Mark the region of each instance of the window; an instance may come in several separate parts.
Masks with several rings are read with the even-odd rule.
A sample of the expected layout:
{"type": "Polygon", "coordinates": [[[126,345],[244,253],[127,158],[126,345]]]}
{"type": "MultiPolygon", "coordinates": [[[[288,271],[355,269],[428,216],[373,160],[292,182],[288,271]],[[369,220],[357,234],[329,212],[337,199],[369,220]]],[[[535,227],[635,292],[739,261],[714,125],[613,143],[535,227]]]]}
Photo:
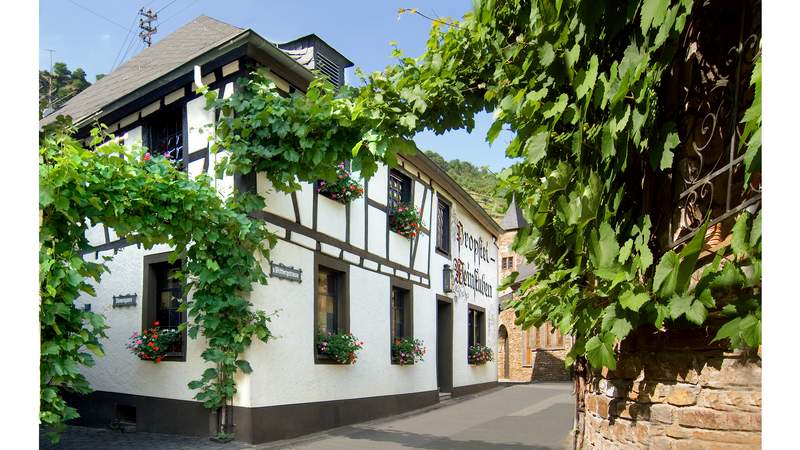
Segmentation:
{"type": "Polygon", "coordinates": [[[485,315],[484,311],[470,305],[468,312],[468,346],[472,346],[478,344],[485,345],[485,315]]]}
{"type": "Polygon", "coordinates": [[[317,328],[320,332],[337,333],[343,331],[342,326],[341,315],[342,294],[344,282],[344,274],[325,267],[320,266],[318,270],[317,285],[317,328]]]}
{"type": "Polygon", "coordinates": [[[557,328],[548,323],[544,323],[537,328],[533,327],[525,331],[525,351],[523,365],[530,366],[533,360],[533,353],[539,350],[556,350],[565,348],[565,341],[564,337],[557,328]]]}
{"type": "Polygon", "coordinates": [[[439,199],[437,209],[437,223],[436,246],[436,250],[442,253],[446,256],[449,256],[450,252],[450,205],[441,199],[439,199]]]}
{"type": "Polygon", "coordinates": [[[509,270],[514,269],[514,257],[503,257],[501,262],[501,266],[503,270],[509,270]]]}
{"type": "Polygon", "coordinates": [[[145,135],[145,142],[150,153],[156,155],[162,155],[180,164],[184,156],[183,113],[183,107],[173,107],[168,109],[163,109],[146,118],[144,129],[145,135]]]}
{"type": "Polygon", "coordinates": [[[325,362],[327,358],[317,353],[318,346],[316,340],[317,335],[321,333],[345,333],[349,331],[348,276],[348,266],[345,262],[318,253],[315,255],[316,261],[316,266],[314,304],[314,353],[316,362],[325,362]]]}
{"type": "Polygon", "coordinates": [[[388,194],[388,205],[390,209],[396,209],[401,204],[406,203],[410,203],[411,199],[411,179],[404,174],[396,170],[391,170],[389,175],[388,194]]]}
{"type": "MultiPolygon", "coordinates": [[[[391,326],[391,337],[393,341],[396,338],[413,337],[413,311],[411,286],[409,282],[407,285],[400,286],[394,285],[391,288],[390,322],[391,326]]],[[[403,284],[403,280],[396,280],[393,283],[403,284]]]]}
{"type": "Polygon", "coordinates": [[[408,314],[410,307],[408,299],[410,294],[408,290],[393,286],[391,290],[391,316],[390,318],[392,339],[406,337],[411,335],[408,325],[409,325],[408,314]]]}
{"type": "MultiPolygon", "coordinates": [[[[401,338],[413,337],[413,310],[412,285],[406,280],[393,279],[390,294],[390,348],[395,339],[401,338]]],[[[392,364],[397,363],[396,357],[392,354],[392,364]]]]}
{"type": "MultiPolygon", "coordinates": [[[[182,296],[182,287],[176,276],[181,268],[181,260],[169,264],[168,260],[169,252],[160,254],[144,256],[144,294],[142,312],[142,329],[152,328],[154,322],[159,322],[159,329],[176,329],[186,321],[186,313],[178,310],[182,296]]],[[[184,330],[179,341],[171,345],[165,360],[174,360],[185,361],[186,349],[186,334],[184,330]]]]}

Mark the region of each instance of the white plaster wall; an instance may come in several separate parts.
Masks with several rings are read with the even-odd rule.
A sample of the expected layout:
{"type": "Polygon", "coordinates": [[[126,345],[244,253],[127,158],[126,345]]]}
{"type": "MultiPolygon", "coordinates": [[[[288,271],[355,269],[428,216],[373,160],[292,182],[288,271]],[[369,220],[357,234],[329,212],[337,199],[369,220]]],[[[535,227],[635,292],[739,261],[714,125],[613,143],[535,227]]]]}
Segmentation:
{"type": "MultiPolygon", "coordinates": [[[[101,223],[88,228],[85,235],[88,241],[91,246],[97,246],[105,243],[105,238],[104,227],[101,223]]],[[[89,223],[87,218],[87,225],[89,223]]]]}
{"type": "Polygon", "coordinates": [[[297,191],[296,194],[298,201],[298,207],[300,215],[300,224],[308,228],[313,228],[313,197],[315,188],[313,183],[301,183],[301,190],[297,191]]]}
{"type": "Polygon", "coordinates": [[[389,234],[389,259],[394,262],[401,264],[405,266],[410,266],[410,254],[412,243],[413,241],[397,233],[390,231],[389,234]]]}
{"type": "MultiPolygon", "coordinates": [[[[199,377],[206,367],[200,355],[207,346],[202,338],[187,341],[187,362],[163,361],[157,364],[141,360],[130,352],[125,346],[134,331],[141,332],[143,291],[143,259],[144,255],[169,251],[169,246],[159,245],[150,250],[140,249],[134,245],[121,249],[115,256],[111,250],[100,255],[114,256],[112,260],[106,263],[111,272],[103,275],[100,283],[92,283],[96,290],[96,298],[84,294],[75,302],[80,305],[90,303],[92,311],[103,315],[110,327],[106,332],[109,338],[102,340],[105,356],[95,357],[96,365],[90,368],[82,367],[82,371],[93,389],[97,390],[184,400],[191,400],[196,392],[188,389],[188,382],[199,377]],[[113,295],[137,294],[137,306],[112,308],[113,295]]],[[[95,261],[93,252],[84,257],[90,261],[95,261]]]]}
{"type": "Polygon", "coordinates": [[[188,164],[188,173],[190,177],[195,178],[200,175],[204,173],[203,169],[204,165],[204,159],[201,158],[188,164]]]}
{"type": "Polygon", "coordinates": [[[388,226],[387,215],[381,210],[371,206],[368,206],[368,224],[369,228],[368,237],[368,251],[379,256],[386,257],[386,227],[388,226]]]}
{"type": "Polygon", "coordinates": [[[234,179],[232,175],[224,174],[220,177],[216,176],[217,167],[223,159],[229,156],[229,151],[219,151],[210,155],[209,166],[208,172],[213,178],[213,184],[218,194],[224,199],[231,195],[234,189],[234,179]]]}
{"type": "Polygon", "coordinates": [[[413,268],[418,271],[425,273],[428,273],[428,255],[430,247],[430,240],[428,235],[423,233],[418,236],[419,243],[417,245],[417,251],[415,257],[413,268]]]}
{"type": "Polygon", "coordinates": [[[376,172],[368,182],[368,192],[369,198],[383,205],[387,205],[388,193],[388,168],[380,164],[376,172]]]}
{"type": "MultiPolygon", "coordinates": [[[[271,278],[267,286],[255,286],[250,298],[255,306],[268,312],[279,311],[269,326],[277,337],[266,344],[256,341],[245,356],[254,368],[252,376],[239,376],[237,404],[244,406],[265,406],[436,390],[436,293],[442,294],[442,266],[453,262],[433,251],[436,239],[420,234],[414,268],[426,273],[430,251],[430,289],[414,285],[414,336],[423,340],[428,349],[424,362],[410,367],[390,364],[389,297],[389,276],[350,265],[350,330],[366,344],[356,364],[351,366],[313,364],[313,322],[314,252],[299,245],[279,240],[271,255],[274,261],[303,269],[303,283],[271,278]]],[[[206,348],[202,338],[188,341],[187,361],[155,364],[139,360],[124,347],[133,331],[140,331],[144,254],[168,251],[163,245],[149,251],[132,246],[124,249],[108,264],[111,270],[98,285],[96,298],[81,297],[77,303],[92,303],[92,310],[105,315],[109,324],[109,338],[105,343],[106,357],[97,358],[96,367],[84,369],[93,389],[99,390],[186,400],[191,400],[195,393],[186,387],[189,381],[198,377],[206,367],[199,354],[206,348]],[[137,293],[137,307],[111,308],[112,295],[137,293]]],[[[453,374],[454,387],[496,380],[497,370],[494,362],[481,366],[468,366],[466,359],[467,308],[470,303],[486,308],[486,343],[496,351],[497,331],[497,293],[488,298],[463,287],[448,295],[454,299],[453,374]]],[[[381,257],[386,257],[386,214],[377,208],[366,206],[370,231],[368,242],[364,242],[364,199],[357,199],[350,206],[351,243],[381,257]]],[[[206,148],[211,130],[199,128],[213,120],[213,112],[204,110],[204,99],[198,98],[186,105],[190,130],[187,142],[189,152],[206,148]]],[[[346,226],[345,206],[323,197],[319,197],[318,230],[344,242],[346,226]]],[[[297,220],[290,195],[275,192],[262,173],[257,178],[257,190],[265,199],[268,211],[292,221],[297,220]]],[[[369,198],[385,205],[387,201],[388,168],[382,165],[367,183],[369,198]]],[[[304,183],[297,193],[301,224],[311,228],[313,223],[313,183],[304,183]]],[[[460,219],[466,231],[492,242],[491,235],[450,198],[453,221],[460,219]]],[[[409,266],[411,241],[390,232],[390,260],[409,266]]],[[[424,223],[433,233],[436,228],[435,215],[430,213],[436,204],[430,191],[425,202],[424,223]]],[[[485,267],[486,281],[497,287],[497,247],[491,244],[489,250],[495,267],[485,267]]],[[[126,132],[125,145],[130,147],[141,143],[141,126],[126,132]]],[[[415,181],[414,205],[421,207],[424,186],[415,181]]],[[[104,240],[102,227],[89,231],[93,240],[104,240]]],[[[190,165],[190,174],[200,173],[204,161],[200,160],[190,165]]],[[[217,187],[225,192],[232,180],[219,181],[217,187]]],[[[453,228],[452,256],[459,255],[453,228]]],[[[215,158],[212,154],[209,170],[213,171],[215,158]]],[[[414,175],[417,169],[406,166],[414,175]]]]}
{"type": "MultiPolygon", "coordinates": [[[[431,268],[430,275],[431,287],[435,292],[453,298],[453,386],[462,386],[493,381],[497,381],[497,371],[496,360],[482,365],[468,365],[467,360],[467,317],[468,305],[472,304],[485,309],[486,335],[486,345],[493,349],[496,359],[497,355],[497,339],[499,323],[497,286],[498,278],[497,260],[498,250],[490,233],[483,229],[475,219],[457,203],[439,190],[435,200],[442,196],[451,203],[451,254],[449,259],[435,251],[435,235],[431,239],[428,247],[431,254],[431,268]],[[488,243],[489,257],[495,260],[490,263],[481,262],[480,272],[486,275],[486,281],[494,287],[491,297],[486,297],[468,287],[455,285],[454,292],[445,295],[442,291],[443,282],[442,277],[443,264],[448,264],[454,268],[452,259],[458,257],[474,266],[472,253],[463,248],[459,249],[456,239],[455,223],[460,220],[466,232],[483,238],[488,243]]],[[[433,214],[431,228],[435,234],[436,228],[436,214],[433,214]]]]}
{"type": "Polygon", "coordinates": [[[295,215],[291,196],[277,191],[273,188],[272,184],[263,173],[258,173],[256,185],[258,194],[264,198],[266,205],[265,210],[287,219],[293,222],[295,221],[295,215]]]}
{"type": "Polygon", "coordinates": [[[124,144],[128,149],[132,149],[140,147],[143,145],[142,140],[142,126],[137,126],[127,131],[123,136],[124,144]]]}
{"type": "Polygon", "coordinates": [[[428,345],[429,355],[422,363],[408,367],[390,364],[389,297],[390,282],[387,276],[352,266],[349,271],[350,323],[351,332],[365,343],[355,365],[314,364],[313,309],[313,252],[280,240],[271,254],[273,261],[302,268],[304,280],[300,284],[273,278],[268,286],[257,286],[250,297],[255,305],[267,311],[279,310],[279,316],[272,321],[271,328],[278,338],[266,344],[256,342],[247,353],[254,370],[250,380],[251,406],[264,406],[428,391],[436,389],[436,364],[430,349],[435,343],[435,304],[431,293],[424,289],[414,289],[414,333],[428,345]]]}
{"type": "Polygon", "coordinates": [[[365,249],[365,229],[364,225],[365,221],[365,198],[361,197],[351,202],[350,207],[350,243],[354,246],[361,249],[365,249]]]}
{"type": "Polygon", "coordinates": [[[317,230],[322,233],[344,242],[346,239],[346,226],[347,222],[346,213],[346,205],[328,198],[322,195],[318,195],[318,207],[317,230]]]}
{"type": "Polygon", "coordinates": [[[189,128],[187,142],[188,154],[207,148],[213,131],[211,125],[214,121],[214,111],[205,109],[205,98],[201,96],[187,102],[186,107],[187,123],[189,128]]]}
{"type": "MultiPolygon", "coordinates": [[[[424,206],[422,201],[426,188],[423,184],[417,181],[414,181],[414,197],[413,202],[415,207],[418,211],[424,206]]],[[[423,212],[424,213],[423,220],[423,226],[427,227],[428,223],[427,216],[427,212],[428,210],[426,206],[423,212]]],[[[429,192],[428,197],[431,196],[429,192]]]]}

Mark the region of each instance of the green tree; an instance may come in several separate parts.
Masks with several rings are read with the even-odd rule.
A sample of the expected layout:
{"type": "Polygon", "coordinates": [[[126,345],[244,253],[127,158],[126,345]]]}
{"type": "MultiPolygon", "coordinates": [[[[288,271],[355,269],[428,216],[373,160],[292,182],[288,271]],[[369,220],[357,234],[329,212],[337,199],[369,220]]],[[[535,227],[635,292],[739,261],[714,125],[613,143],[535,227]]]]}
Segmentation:
{"type": "Polygon", "coordinates": [[[488,212],[495,220],[500,220],[505,212],[506,203],[503,197],[497,193],[498,177],[486,166],[478,167],[469,162],[456,159],[448,161],[434,151],[428,150],[424,153],[441,168],[474,198],[482,208],[488,212]]]}
{"type": "Polygon", "coordinates": [[[39,70],[39,117],[42,117],[44,109],[51,105],[55,110],[65,102],[79,93],[91,85],[86,79],[86,74],[84,70],[80,68],[70,71],[66,63],[58,62],[53,65],[52,73],[46,70],[39,70]]]}

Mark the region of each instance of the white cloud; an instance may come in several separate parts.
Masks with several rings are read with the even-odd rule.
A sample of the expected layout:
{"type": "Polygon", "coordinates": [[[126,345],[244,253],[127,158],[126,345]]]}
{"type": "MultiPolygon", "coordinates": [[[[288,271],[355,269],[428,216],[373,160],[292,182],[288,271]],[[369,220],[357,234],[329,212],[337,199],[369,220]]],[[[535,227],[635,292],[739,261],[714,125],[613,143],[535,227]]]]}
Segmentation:
{"type": "Polygon", "coordinates": [[[106,33],[107,34],[102,34],[100,35],[100,39],[103,41],[108,41],[111,37],[111,35],[106,33]]]}

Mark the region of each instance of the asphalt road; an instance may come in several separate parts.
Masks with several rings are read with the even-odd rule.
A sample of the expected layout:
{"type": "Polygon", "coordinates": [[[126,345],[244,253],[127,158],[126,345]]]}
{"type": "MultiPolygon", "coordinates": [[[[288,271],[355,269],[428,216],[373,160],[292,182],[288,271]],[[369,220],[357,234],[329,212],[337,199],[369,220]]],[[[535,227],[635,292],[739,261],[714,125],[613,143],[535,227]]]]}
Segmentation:
{"type": "Polygon", "coordinates": [[[425,449],[436,450],[453,449],[476,450],[527,450],[562,449],[571,444],[568,435],[573,426],[574,404],[570,383],[544,383],[517,385],[500,388],[464,399],[454,399],[423,411],[341,428],[299,439],[258,446],[258,449],[346,450],[367,449],[381,450],[398,449],[425,449]]]}
{"type": "Polygon", "coordinates": [[[529,450],[562,449],[572,444],[568,437],[573,425],[574,401],[569,383],[541,383],[499,387],[487,392],[445,401],[425,409],[355,425],[334,429],[295,439],[253,446],[238,442],[218,444],[202,438],[140,432],[125,434],[99,429],[69,427],[60,444],[52,445],[40,433],[40,449],[55,450],[195,450],[240,450],[295,449],[300,450],[419,449],[438,450],[453,449],[476,450],[529,450]]]}

